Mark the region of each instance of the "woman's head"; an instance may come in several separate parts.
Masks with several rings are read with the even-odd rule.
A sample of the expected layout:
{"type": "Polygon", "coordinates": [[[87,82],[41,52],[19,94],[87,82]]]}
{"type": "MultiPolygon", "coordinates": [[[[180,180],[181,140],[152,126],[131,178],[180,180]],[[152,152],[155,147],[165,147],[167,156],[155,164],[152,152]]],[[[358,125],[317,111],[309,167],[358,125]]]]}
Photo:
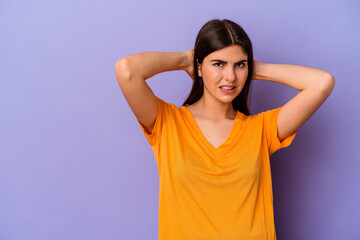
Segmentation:
{"type": "MultiPolygon", "coordinates": [[[[248,60],[242,64],[236,65],[235,77],[241,75],[239,71],[246,72],[246,78],[242,77],[243,80],[241,92],[236,91],[238,94],[232,101],[233,108],[247,115],[250,115],[247,104],[253,68],[253,54],[251,41],[242,27],[232,21],[225,19],[223,20],[215,19],[206,23],[200,30],[195,41],[193,67],[194,65],[194,81],[193,86],[188,98],[183,104],[184,107],[187,104],[193,104],[201,98],[204,92],[204,84],[205,70],[201,71],[204,64],[210,64],[203,61],[209,56],[218,56],[222,54],[228,54],[225,56],[234,56],[234,54],[228,55],[230,49],[239,54],[239,59],[244,59],[248,60]]],[[[225,85],[232,77],[230,71],[228,71],[226,77],[227,79],[221,80],[225,85]]],[[[233,85],[230,81],[228,85],[233,85]]],[[[221,66],[220,63],[215,66],[221,66]]],[[[236,78],[235,82],[240,80],[236,78]]]]}

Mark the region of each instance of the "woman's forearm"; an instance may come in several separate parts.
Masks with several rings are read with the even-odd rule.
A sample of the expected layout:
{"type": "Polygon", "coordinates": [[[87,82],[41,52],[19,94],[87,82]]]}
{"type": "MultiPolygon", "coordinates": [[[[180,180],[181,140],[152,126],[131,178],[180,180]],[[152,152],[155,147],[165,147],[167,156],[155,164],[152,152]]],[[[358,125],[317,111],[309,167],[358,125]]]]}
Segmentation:
{"type": "Polygon", "coordinates": [[[186,52],[141,52],[143,53],[132,54],[118,61],[123,61],[122,64],[126,66],[126,71],[129,78],[138,78],[140,77],[146,80],[147,79],[159,73],[167,71],[178,70],[185,70],[188,65],[188,56],[186,52]]]}
{"type": "Polygon", "coordinates": [[[263,80],[275,82],[286,85],[301,91],[307,88],[314,87],[324,87],[324,84],[329,84],[333,78],[333,76],[327,72],[319,69],[302,66],[298,65],[280,64],[276,64],[262,63],[254,60],[254,75],[253,79],[263,80]]]}

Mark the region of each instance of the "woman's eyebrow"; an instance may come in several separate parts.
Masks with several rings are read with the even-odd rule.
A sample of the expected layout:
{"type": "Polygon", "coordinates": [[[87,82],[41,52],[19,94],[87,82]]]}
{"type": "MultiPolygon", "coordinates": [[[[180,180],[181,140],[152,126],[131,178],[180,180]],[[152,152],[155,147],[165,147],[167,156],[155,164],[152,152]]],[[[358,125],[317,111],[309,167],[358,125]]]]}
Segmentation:
{"type": "MultiPolygon", "coordinates": [[[[209,62],[212,62],[214,61],[222,63],[228,63],[225,61],[217,59],[214,59],[209,62]]],[[[244,59],[238,62],[236,63],[248,62],[246,61],[248,60],[244,59]]]]}

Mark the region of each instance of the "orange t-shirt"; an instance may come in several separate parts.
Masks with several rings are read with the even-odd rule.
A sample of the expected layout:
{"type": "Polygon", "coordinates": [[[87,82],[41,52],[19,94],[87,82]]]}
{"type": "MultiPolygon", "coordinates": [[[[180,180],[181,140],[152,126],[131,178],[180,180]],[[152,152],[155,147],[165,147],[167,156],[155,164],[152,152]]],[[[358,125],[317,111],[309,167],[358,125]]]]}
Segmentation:
{"type": "Polygon", "coordinates": [[[159,212],[158,225],[159,240],[276,240],[273,210],[272,182],[269,156],[279,149],[290,145],[297,131],[280,142],[277,136],[277,117],[281,107],[256,114],[248,116],[238,111],[231,131],[226,141],[217,148],[210,144],[202,133],[191,113],[185,106],[178,107],[157,97],[158,106],[158,115],[151,133],[137,120],[153,150],[157,164],[160,178],[159,195],[159,212]]]}

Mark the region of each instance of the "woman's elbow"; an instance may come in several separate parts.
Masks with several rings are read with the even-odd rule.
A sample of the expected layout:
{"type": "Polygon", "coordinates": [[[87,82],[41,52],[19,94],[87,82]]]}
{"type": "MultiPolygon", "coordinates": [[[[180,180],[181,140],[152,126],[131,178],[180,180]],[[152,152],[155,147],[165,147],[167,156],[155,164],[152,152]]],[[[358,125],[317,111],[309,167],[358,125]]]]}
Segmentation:
{"type": "Polygon", "coordinates": [[[323,77],[320,85],[320,89],[327,92],[332,92],[333,88],[334,90],[335,84],[335,77],[331,74],[327,72],[326,72],[324,77],[323,77]]]}
{"type": "Polygon", "coordinates": [[[119,81],[122,80],[130,79],[131,77],[131,73],[128,62],[126,58],[122,58],[117,61],[115,65],[115,70],[116,76],[119,81]]]}

